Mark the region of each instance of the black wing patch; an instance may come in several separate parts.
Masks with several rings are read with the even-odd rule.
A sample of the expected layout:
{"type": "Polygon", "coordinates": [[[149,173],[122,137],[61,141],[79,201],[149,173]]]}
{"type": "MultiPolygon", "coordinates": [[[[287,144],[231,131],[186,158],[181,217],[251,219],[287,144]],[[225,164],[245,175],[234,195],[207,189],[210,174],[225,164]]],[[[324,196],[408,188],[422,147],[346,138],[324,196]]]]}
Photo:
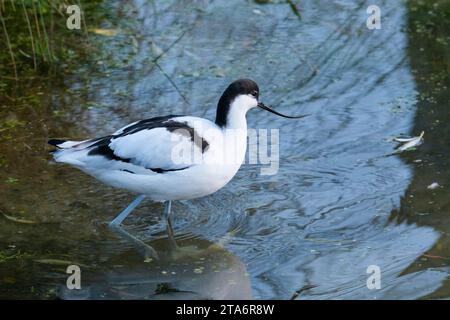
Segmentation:
{"type": "Polygon", "coordinates": [[[136,123],[125,128],[122,133],[116,136],[117,137],[124,136],[135,133],[139,131],[147,129],[147,130],[161,127],[165,127],[166,124],[170,119],[178,117],[184,117],[184,115],[169,115],[167,116],[163,116],[155,117],[139,121],[136,123]]]}
{"type": "Polygon", "coordinates": [[[194,142],[202,151],[203,154],[207,149],[209,147],[209,143],[196,132],[194,128],[191,127],[185,123],[174,121],[168,121],[165,126],[168,131],[171,132],[178,133],[182,135],[188,134],[192,142],[194,142]]]}
{"type": "Polygon", "coordinates": [[[111,141],[114,136],[107,136],[105,137],[104,137],[94,144],[90,146],[91,150],[89,151],[88,155],[99,155],[111,160],[121,161],[126,163],[130,163],[132,159],[126,158],[122,158],[116,155],[113,150],[108,146],[111,142],[111,141]]]}
{"type": "MultiPolygon", "coordinates": [[[[188,135],[192,141],[201,149],[203,154],[208,149],[209,143],[196,132],[194,128],[185,123],[172,120],[175,117],[183,117],[183,115],[169,115],[142,120],[124,129],[120,134],[107,136],[99,138],[97,142],[89,147],[91,149],[88,153],[88,155],[99,155],[111,160],[120,161],[134,164],[132,158],[122,158],[116,155],[113,150],[109,146],[112,140],[118,138],[138,132],[142,130],[148,130],[156,128],[166,128],[169,132],[184,135],[188,135]]],[[[168,169],[158,168],[145,168],[157,173],[161,173],[184,170],[190,167],[189,166],[184,168],[168,169]]]]}
{"type": "Polygon", "coordinates": [[[164,127],[170,132],[180,133],[184,135],[184,130],[190,137],[191,141],[195,143],[201,149],[203,154],[209,146],[209,143],[196,132],[194,128],[191,127],[185,123],[172,120],[171,119],[178,117],[183,117],[183,115],[169,115],[167,116],[155,117],[150,119],[142,120],[124,129],[122,133],[114,137],[115,138],[124,136],[138,132],[142,130],[147,130],[164,127]]]}

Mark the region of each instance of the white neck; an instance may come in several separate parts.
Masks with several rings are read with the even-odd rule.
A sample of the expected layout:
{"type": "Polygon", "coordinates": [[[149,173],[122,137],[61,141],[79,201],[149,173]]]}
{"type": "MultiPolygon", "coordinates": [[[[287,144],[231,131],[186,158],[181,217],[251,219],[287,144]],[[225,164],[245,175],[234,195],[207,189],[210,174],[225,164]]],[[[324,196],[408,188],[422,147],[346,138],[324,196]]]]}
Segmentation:
{"type": "Polygon", "coordinates": [[[228,112],[226,125],[225,129],[242,129],[246,130],[247,128],[246,113],[251,109],[255,107],[257,103],[256,99],[252,98],[247,95],[241,95],[236,97],[232,103],[231,102],[230,108],[228,112]]]}
{"type": "Polygon", "coordinates": [[[231,109],[229,115],[228,113],[227,124],[225,128],[226,129],[242,129],[247,130],[246,112],[245,112],[241,110],[237,110],[231,111],[231,109]]]}

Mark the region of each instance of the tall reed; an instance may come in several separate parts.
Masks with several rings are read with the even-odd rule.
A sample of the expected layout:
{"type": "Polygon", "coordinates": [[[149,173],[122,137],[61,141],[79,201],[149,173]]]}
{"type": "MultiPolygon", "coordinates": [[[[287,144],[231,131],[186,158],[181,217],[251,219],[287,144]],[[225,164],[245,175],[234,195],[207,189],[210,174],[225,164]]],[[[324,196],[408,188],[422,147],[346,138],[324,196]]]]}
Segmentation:
{"type": "Polygon", "coordinates": [[[30,70],[37,72],[54,69],[60,61],[67,61],[67,57],[74,51],[79,50],[80,42],[87,41],[87,29],[83,13],[82,18],[82,30],[67,30],[66,23],[67,16],[66,8],[74,2],[83,9],[84,4],[93,7],[102,0],[87,1],[71,0],[0,0],[0,52],[0,78],[11,78],[18,79],[23,72],[30,70]]]}

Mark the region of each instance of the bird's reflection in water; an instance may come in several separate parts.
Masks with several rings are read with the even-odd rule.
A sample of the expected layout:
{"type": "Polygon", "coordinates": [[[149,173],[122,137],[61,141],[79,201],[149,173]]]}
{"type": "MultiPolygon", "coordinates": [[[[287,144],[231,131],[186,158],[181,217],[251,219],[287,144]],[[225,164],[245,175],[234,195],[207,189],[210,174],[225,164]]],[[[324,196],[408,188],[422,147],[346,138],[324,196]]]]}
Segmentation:
{"type": "Polygon", "coordinates": [[[201,239],[177,240],[178,249],[174,249],[167,238],[147,242],[158,254],[158,259],[150,258],[143,258],[141,254],[137,254],[136,248],[129,248],[122,252],[111,257],[108,262],[108,267],[104,268],[83,276],[82,290],[70,290],[61,287],[60,295],[61,299],[252,299],[251,283],[244,264],[239,258],[228,251],[222,245],[201,239]]]}

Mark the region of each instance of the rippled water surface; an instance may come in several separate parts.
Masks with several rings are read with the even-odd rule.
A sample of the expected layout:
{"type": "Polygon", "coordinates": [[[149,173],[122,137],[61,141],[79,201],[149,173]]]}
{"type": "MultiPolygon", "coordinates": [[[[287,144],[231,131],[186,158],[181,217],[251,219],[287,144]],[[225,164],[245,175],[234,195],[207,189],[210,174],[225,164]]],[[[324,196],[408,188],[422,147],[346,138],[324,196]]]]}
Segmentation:
{"type": "Polygon", "coordinates": [[[412,4],[401,1],[377,1],[382,10],[382,30],[366,29],[368,1],[301,1],[299,18],[285,2],[262,4],[249,1],[194,1],[134,1],[112,1],[109,10],[119,17],[112,25],[122,30],[116,37],[91,36],[107,54],[94,67],[81,64],[72,76],[44,81],[22,81],[15,94],[36,92],[38,101],[5,100],[4,105],[14,105],[16,109],[1,109],[1,119],[23,122],[23,126],[1,130],[0,210],[6,215],[25,219],[27,223],[0,217],[0,250],[7,259],[0,261],[0,298],[92,298],[155,299],[176,298],[341,299],[393,299],[448,298],[450,294],[448,279],[450,221],[449,217],[448,128],[444,122],[448,117],[448,61],[444,61],[413,32],[407,32],[421,17],[412,4]],[[164,232],[161,203],[144,202],[125,222],[126,229],[154,247],[161,254],[161,260],[145,260],[134,246],[107,228],[106,224],[134,198],[132,194],[107,187],[71,167],[49,162],[47,137],[83,138],[106,134],[130,122],[157,115],[182,113],[214,118],[217,99],[229,82],[239,77],[251,77],[260,84],[262,100],[287,114],[310,113],[309,117],[297,122],[254,110],[248,114],[249,128],[280,129],[280,163],[277,175],[260,175],[261,165],[244,164],[234,179],[219,192],[201,199],[173,203],[174,227],[181,252],[172,252],[164,232]],[[390,155],[396,146],[391,137],[418,134],[424,129],[426,143],[405,155],[390,155]],[[82,291],[66,290],[67,264],[78,264],[82,270],[82,291]],[[381,290],[369,290],[366,285],[369,265],[381,267],[381,290]],[[434,75],[443,73],[439,86],[428,81],[434,75]],[[430,191],[426,186],[437,181],[442,187],[430,191]],[[432,66],[423,62],[438,59],[432,66]]]}

